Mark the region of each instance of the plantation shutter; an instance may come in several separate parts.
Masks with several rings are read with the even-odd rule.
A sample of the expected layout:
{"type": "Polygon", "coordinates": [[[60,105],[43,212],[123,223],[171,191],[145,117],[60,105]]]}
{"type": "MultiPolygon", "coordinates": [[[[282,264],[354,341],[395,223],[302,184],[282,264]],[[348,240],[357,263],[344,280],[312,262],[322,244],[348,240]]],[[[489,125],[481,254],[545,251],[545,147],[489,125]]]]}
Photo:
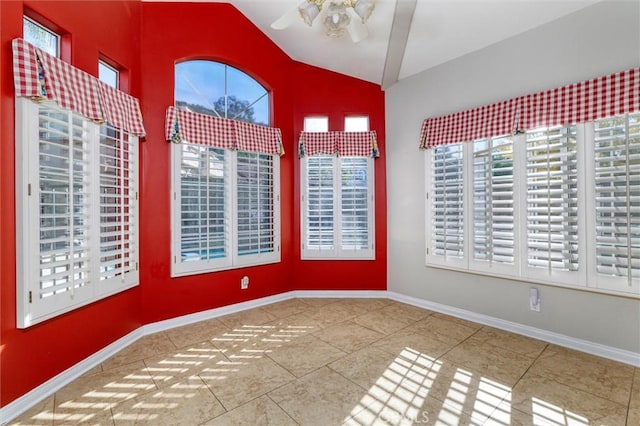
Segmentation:
{"type": "Polygon", "coordinates": [[[526,165],[527,221],[526,225],[527,243],[527,264],[530,274],[545,277],[554,276],[559,278],[569,272],[579,270],[578,211],[578,180],[575,126],[545,128],[527,132],[526,137],[526,165]]]}
{"type": "Polygon", "coordinates": [[[256,255],[273,252],[277,249],[275,245],[275,220],[274,197],[275,193],[274,182],[274,158],[270,155],[238,151],[237,156],[237,227],[238,231],[237,244],[237,252],[239,256],[256,255]]]}
{"type": "Polygon", "coordinates": [[[325,251],[335,251],[334,230],[334,157],[326,155],[315,155],[306,159],[307,167],[306,194],[302,197],[306,198],[306,214],[303,219],[306,223],[306,235],[303,248],[310,250],[325,251]]]}
{"type": "Polygon", "coordinates": [[[464,190],[463,150],[464,144],[436,146],[432,150],[431,165],[430,169],[431,175],[431,187],[429,193],[431,200],[431,214],[429,223],[431,239],[427,254],[447,259],[456,258],[463,259],[465,253],[464,246],[464,204],[463,200],[464,190]]]}
{"type": "Polygon", "coordinates": [[[473,259],[492,265],[497,264],[514,265],[515,251],[514,216],[514,193],[513,142],[510,137],[495,139],[481,139],[473,143],[473,259]]]}
{"type": "Polygon", "coordinates": [[[39,196],[29,198],[29,202],[37,202],[39,206],[30,210],[39,216],[35,221],[40,223],[39,231],[30,233],[37,239],[30,246],[38,248],[39,275],[28,278],[39,283],[36,292],[33,296],[32,316],[36,317],[67,308],[70,303],[77,303],[89,298],[91,294],[89,235],[90,227],[90,194],[88,190],[89,158],[89,134],[86,121],[78,114],[53,106],[38,105],[39,148],[38,157],[38,187],[33,189],[39,196]]]}
{"type": "Polygon", "coordinates": [[[122,283],[133,284],[137,279],[137,245],[136,241],[137,193],[136,179],[131,174],[131,170],[137,170],[137,145],[133,143],[134,137],[107,124],[100,127],[99,160],[99,180],[100,184],[99,197],[99,214],[100,232],[99,237],[100,251],[100,261],[99,272],[102,283],[101,291],[106,294],[114,289],[109,286],[111,282],[116,288],[122,283]]]}
{"type": "Polygon", "coordinates": [[[368,167],[369,159],[365,157],[343,157],[339,159],[340,163],[341,177],[340,181],[341,201],[341,244],[342,250],[366,250],[370,248],[369,233],[370,222],[369,213],[373,208],[371,204],[371,194],[369,194],[369,174],[368,167]]]}
{"type": "Polygon", "coordinates": [[[630,287],[637,287],[640,274],[640,113],[636,113],[599,120],[594,123],[595,165],[595,235],[596,269],[599,277],[597,286],[616,290],[629,291],[630,287]]]}

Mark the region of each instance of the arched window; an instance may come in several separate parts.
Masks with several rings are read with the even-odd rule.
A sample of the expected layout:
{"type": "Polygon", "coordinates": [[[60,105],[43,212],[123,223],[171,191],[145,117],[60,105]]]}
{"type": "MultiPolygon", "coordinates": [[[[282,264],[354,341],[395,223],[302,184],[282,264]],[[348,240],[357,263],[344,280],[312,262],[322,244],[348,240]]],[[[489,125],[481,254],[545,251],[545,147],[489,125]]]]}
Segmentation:
{"type": "Polygon", "coordinates": [[[270,125],[270,103],[268,91],[254,79],[245,73],[226,64],[204,60],[194,60],[178,63],[175,67],[175,103],[176,107],[196,112],[225,118],[266,125],[270,125]]]}
{"type": "MultiPolygon", "coordinates": [[[[184,139],[181,144],[172,144],[172,277],[280,262],[280,234],[279,155],[230,149],[204,144],[196,144],[184,139]]],[[[269,92],[257,81],[243,72],[225,64],[202,60],[194,60],[175,64],[175,107],[200,114],[264,125],[270,125],[270,105],[269,92]]]]}

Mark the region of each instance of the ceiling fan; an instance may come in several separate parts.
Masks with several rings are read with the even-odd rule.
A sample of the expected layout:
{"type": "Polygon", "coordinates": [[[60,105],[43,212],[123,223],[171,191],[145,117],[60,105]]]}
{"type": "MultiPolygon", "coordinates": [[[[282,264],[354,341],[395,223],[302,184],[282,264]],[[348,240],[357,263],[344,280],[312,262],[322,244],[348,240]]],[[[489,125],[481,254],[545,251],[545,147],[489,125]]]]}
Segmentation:
{"type": "Polygon", "coordinates": [[[295,21],[296,17],[300,17],[308,26],[312,26],[314,21],[319,15],[324,26],[325,32],[329,37],[341,37],[348,32],[353,42],[357,43],[364,39],[368,36],[368,31],[365,24],[375,7],[375,0],[306,0],[295,9],[289,11],[271,24],[271,28],[279,30],[285,29],[295,21]]]}

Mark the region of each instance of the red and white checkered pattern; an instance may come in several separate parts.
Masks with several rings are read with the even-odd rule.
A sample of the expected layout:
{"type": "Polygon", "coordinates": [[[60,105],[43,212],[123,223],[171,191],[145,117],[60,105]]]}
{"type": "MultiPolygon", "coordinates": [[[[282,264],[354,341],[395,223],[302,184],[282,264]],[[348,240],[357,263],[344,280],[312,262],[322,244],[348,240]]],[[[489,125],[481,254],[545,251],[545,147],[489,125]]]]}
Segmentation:
{"type": "Polygon", "coordinates": [[[379,157],[376,144],[376,135],[375,131],[369,131],[365,132],[337,132],[337,142],[338,156],[379,157]]]}
{"type": "Polygon", "coordinates": [[[634,68],[629,70],[547,91],[537,93],[486,106],[441,117],[425,119],[423,123],[420,138],[420,148],[428,148],[439,145],[471,141],[481,138],[515,133],[517,130],[524,131],[543,126],[551,126],[582,123],[620,114],[640,111],[640,68],[634,68]]]}
{"type": "Polygon", "coordinates": [[[301,150],[302,156],[325,155],[335,155],[338,151],[338,132],[301,132],[299,142],[301,146],[301,150]]]}
{"type": "Polygon", "coordinates": [[[236,136],[236,148],[243,151],[256,152],[265,154],[280,155],[284,154],[280,129],[249,123],[239,121],[235,121],[234,124],[236,136]]]}
{"type": "Polygon", "coordinates": [[[172,106],[168,108],[167,117],[167,122],[165,127],[167,140],[171,140],[171,136],[176,119],[179,127],[180,138],[184,142],[209,146],[226,149],[235,149],[236,145],[236,141],[235,131],[233,125],[233,120],[215,117],[203,114],[182,110],[172,106]]]}
{"type": "Polygon", "coordinates": [[[34,46],[19,38],[12,41],[14,82],[15,90],[15,97],[43,98],[40,88],[38,76],[38,62],[36,52],[34,46]]]}
{"type": "Polygon", "coordinates": [[[421,135],[420,148],[428,148],[440,145],[471,141],[482,138],[515,133],[517,129],[518,104],[515,98],[507,101],[472,109],[449,115],[424,120],[421,135]]]}
{"type": "Polygon", "coordinates": [[[45,85],[47,94],[47,98],[56,101],[61,107],[66,108],[79,113],[87,118],[100,122],[104,121],[104,116],[101,109],[99,98],[97,79],[85,72],[80,70],[65,62],[45,52],[36,47],[36,53],[41,64],[45,75],[45,85]]]}
{"type": "Polygon", "coordinates": [[[98,84],[101,106],[106,120],[114,126],[123,130],[139,136],[145,136],[145,131],[142,120],[139,104],[137,99],[98,80],[98,84]]]}
{"type": "Polygon", "coordinates": [[[640,111],[640,67],[629,70],[538,93],[532,94],[518,98],[521,110],[520,118],[518,126],[519,130],[527,130],[542,126],[551,126],[581,123],[630,112],[640,111]]]}

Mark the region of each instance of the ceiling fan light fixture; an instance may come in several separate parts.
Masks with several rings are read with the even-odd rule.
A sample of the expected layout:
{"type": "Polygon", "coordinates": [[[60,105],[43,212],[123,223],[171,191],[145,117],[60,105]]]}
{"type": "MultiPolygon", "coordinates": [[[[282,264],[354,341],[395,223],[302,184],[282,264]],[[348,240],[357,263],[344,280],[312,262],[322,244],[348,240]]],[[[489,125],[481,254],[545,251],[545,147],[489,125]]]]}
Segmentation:
{"type": "Polygon", "coordinates": [[[327,8],[326,16],[324,20],[324,24],[327,36],[338,37],[344,35],[350,22],[350,18],[343,3],[335,3],[331,2],[327,8]]]}
{"type": "Polygon", "coordinates": [[[304,1],[298,8],[298,11],[301,17],[308,26],[312,26],[313,22],[320,12],[320,6],[315,2],[311,0],[304,1]]]}
{"type": "Polygon", "coordinates": [[[353,7],[356,13],[361,19],[363,24],[367,21],[370,16],[375,8],[375,0],[357,0],[353,7]]]}

